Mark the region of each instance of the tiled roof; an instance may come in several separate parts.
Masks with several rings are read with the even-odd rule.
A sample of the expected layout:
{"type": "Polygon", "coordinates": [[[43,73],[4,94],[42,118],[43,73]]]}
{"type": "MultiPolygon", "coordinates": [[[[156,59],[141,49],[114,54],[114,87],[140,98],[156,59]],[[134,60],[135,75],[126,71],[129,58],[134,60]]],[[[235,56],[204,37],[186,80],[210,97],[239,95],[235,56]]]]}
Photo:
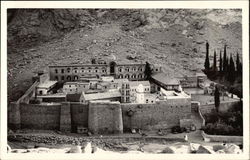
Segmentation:
{"type": "Polygon", "coordinates": [[[161,73],[157,73],[152,76],[153,80],[154,78],[155,80],[167,85],[177,85],[179,84],[179,80],[176,78],[170,77],[164,73],[162,71],[161,73]]]}

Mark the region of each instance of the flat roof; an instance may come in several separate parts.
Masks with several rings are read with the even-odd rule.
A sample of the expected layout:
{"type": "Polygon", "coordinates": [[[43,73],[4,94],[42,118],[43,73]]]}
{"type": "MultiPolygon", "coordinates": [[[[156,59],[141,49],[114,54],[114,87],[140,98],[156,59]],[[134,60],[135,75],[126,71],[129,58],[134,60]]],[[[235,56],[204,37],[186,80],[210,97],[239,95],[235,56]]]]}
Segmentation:
{"type": "Polygon", "coordinates": [[[86,100],[96,100],[101,99],[112,98],[121,97],[121,92],[120,94],[119,90],[114,90],[112,91],[100,93],[88,94],[84,94],[85,101],[86,100]]]}
{"type": "Polygon", "coordinates": [[[65,98],[66,96],[66,94],[50,94],[48,95],[39,95],[36,97],[41,98],[65,98]]]}
{"type": "Polygon", "coordinates": [[[130,86],[137,86],[141,84],[144,86],[150,86],[150,85],[149,81],[129,81],[130,86]]]}
{"type": "Polygon", "coordinates": [[[49,81],[46,81],[42,83],[41,83],[36,87],[41,88],[49,88],[57,83],[57,81],[53,81],[47,80],[49,81]]]}
{"type": "Polygon", "coordinates": [[[159,82],[160,82],[167,85],[179,85],[180,83],[178,79],[173,77],[169,77],[169,76],[162,72],[158,73],[157,73],[153,75],[152,74],[152,78],[159,82]]]}

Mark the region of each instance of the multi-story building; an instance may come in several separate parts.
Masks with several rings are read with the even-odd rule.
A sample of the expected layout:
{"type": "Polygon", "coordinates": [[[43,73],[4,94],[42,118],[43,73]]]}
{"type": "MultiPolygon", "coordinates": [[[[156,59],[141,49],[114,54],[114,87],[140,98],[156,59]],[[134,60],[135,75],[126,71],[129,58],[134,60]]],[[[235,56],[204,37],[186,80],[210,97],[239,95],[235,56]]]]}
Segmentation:
{"type": "MultiPolygon", "coordinates": [[[[114,76],[115,79],[121,79],[125,78],[131,80],[131,81],[138,80],[143,80],[145,77],[145,63],[120,64],[113,61],[108,64],[92,64],[70,65],[59,65],[49,66],[50,78],[50,80],[56,80],[60,82],[73,81],[81,80],[87,77],[95,77],[99,78],[101,76],[105,76],[109,75],[114,76]]],[[[158,66],[154,67],[154,65],[151,65],[155,68],[152,68],[153,72],[161,72],[161,68],[158,66]]]]}

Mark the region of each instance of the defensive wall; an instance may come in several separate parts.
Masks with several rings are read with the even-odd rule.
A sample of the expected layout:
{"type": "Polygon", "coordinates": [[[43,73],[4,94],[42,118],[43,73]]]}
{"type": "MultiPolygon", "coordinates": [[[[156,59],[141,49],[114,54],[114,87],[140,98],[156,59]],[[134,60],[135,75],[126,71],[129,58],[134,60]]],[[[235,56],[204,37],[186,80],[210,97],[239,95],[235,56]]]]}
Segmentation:
{"type": "MultiPolygon", "coordinates": [[[[237,104],[239,101],[227,101],[225,102],[221,102],[219,107],[219,111],[221,112],[225,112],[227,111],[233,107],[233,105],[237,104]]],[[[200,105],[200,110],[202,114],[211,113],[214,109],[215,111],[215,104],[213,103],[208,103],[210,104],[206,104],[200,105]]]]}
{"type": "Polygon", "coordinates": [[[204,141],[209,142],[228,142],[226,143],[230,142],[233,143],[231,142],[235,143],[236,142],[243,143],[243,136],[233,136],[217,135],[211,135],[207,134],[203,131],[201,131],[201,133],[203,137],[204,141]]]}
{"type": "Polygon", "coordinates": [[[115,134],[123,133],[123,126],[122,115],[121,106],[119,102],[90,102],[89,107],[88,126],[89,130],[94,134],[106,134],[110,133],[115,134]]]}
{"type": "Polygon", "coordinates": [[[158,103],[152,104],[121,104],[122,108],[123,125],[125,130],[134,128],[138,128],[146,130],[165,129],[171,128],[173,126],[179,125],[179,120],[184,118],[188,118],[191,114],[191,112],[190,99],[180,99],[176,100],[172,99],[173,100],[161,101],[156,102],[158,103]]]}
{"type": "Polygon", "coordinates": [[[179,124],[181,119],[186,118],[190,118],[191,110],[190,99],[172,99],[165,101],[159,101],[154,104],[128,104],[116,102],[91,102],[88,104],[84,104],[76,102],[68,102],[47,104],[24,104],[10,103],[9,107],[8,126],[12,129],[26,128],[33,129],[60,130],[66,132],[76,132],[78,126],[89,128],[89,130],[95,134],[104,133],[122,133],[124,129],[141,128],[139,129],[147,130],[166,129],[179,124]],[[133,113],[130,116],[129,112],[133,113]]]}

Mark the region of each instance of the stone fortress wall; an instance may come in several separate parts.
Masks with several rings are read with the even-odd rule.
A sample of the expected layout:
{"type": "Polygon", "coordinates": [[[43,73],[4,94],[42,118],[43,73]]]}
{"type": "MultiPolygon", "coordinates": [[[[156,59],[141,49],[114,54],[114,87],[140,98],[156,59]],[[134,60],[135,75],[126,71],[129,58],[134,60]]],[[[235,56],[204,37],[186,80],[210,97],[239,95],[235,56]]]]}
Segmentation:
{"type": "Polygon", "coordinates": [[[76,132],[77,126],[89,128],[91,132],[98,134],[103,133],[122,133],[124,129],[136,128],[145,130],[166,129],[179,124],[180,119],[187,117],[191,114],[191,106],[189,100],[174,100],[161,101],[154,104],[122,104],[118,102],[97,102],[86,104],[75,102],[68,102],[49,105],[35,104],[10,104],[9,109],[10,107],[9,126],[12,129],[14,125],[17,128],[38,129],[59,130],[69,132],[76,132]],[[129,110],[134,113],[130,116],[128,114],[129,110]]]}

